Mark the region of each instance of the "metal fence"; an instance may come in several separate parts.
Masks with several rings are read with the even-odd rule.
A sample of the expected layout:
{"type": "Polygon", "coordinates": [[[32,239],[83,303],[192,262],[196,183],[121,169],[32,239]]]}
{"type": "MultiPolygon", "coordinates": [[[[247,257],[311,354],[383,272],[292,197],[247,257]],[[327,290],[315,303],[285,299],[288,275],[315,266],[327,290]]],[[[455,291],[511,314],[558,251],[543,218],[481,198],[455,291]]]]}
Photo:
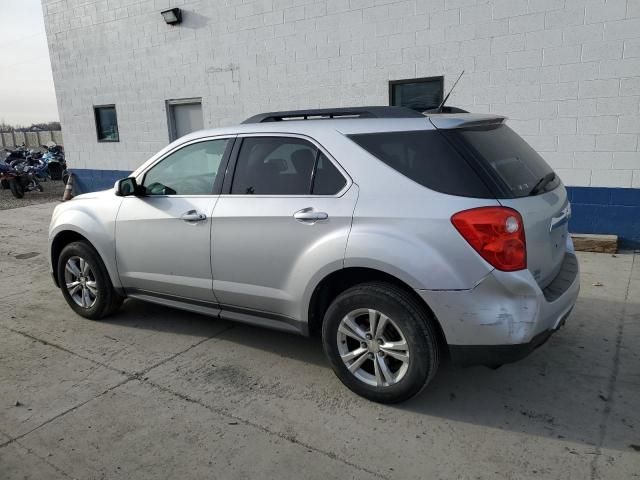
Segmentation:
{"type": "Polygon", "coordinates": [[[30,131],[28,132],[8,132],[0,133],[0,148],[10,148],[24,144],[30,148],[36,148],[46,144],[50,141],[62,145],[63,143],[62,131],[30,131]]]}

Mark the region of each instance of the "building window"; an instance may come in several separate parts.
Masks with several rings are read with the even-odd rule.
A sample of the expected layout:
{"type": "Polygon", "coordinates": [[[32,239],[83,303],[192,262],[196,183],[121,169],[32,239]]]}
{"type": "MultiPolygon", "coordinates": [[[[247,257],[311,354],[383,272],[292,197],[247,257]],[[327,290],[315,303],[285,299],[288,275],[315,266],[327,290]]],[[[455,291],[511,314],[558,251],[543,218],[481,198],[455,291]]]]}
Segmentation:
{"type": "Polygon", "coordinates": [[[391,106],[401,106],[410,108],[421,112],[430,109],[438,107],[443,100],[444,76],[413,79],[397,80],[389,82],[389,102],[391,106]]]}
{"type": "Polygon", "coordinates": [[[186,99],[179,99],[167,100],[166,104],[169,132],[169,139],[171,142],[187,134],[204,128],[201,98],[190,98],[186,99]]]}
{"type": "Polygon", "coordinates": [[[96,126],[97,138],[99,142],[119,142],[119,137],[115,105],[104,105],[102,106],[94,106],[94,113],[96,126]]]}

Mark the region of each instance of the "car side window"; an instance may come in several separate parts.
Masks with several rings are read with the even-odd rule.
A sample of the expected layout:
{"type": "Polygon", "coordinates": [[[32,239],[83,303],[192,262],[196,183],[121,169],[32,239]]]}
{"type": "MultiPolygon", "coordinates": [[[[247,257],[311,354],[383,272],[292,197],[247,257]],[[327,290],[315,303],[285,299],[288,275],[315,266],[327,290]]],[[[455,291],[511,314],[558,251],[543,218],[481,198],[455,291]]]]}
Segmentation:
{"type": "Polygon", "coordinates": [[[238,155],[231,189],[231,193],[237,195],[308,195],[312,193],[320,195],[333,194],[338,191],[327,192],[332,188],[327,183],[337,183],[330,179],[337,173],[342,180],[342,187],[347,182],[332,163],[312,144],[306,140],[290,137],[248,137],[244,139],[238,155]],[[316,178],[319,171],[321,178],[316,178]],[[322,172],[317,168],[321,166],[322,172]]]}
{"type": "Polygon", "coordinates": [[[344,188],[347,182],[344,177],[337,168],[325,155],[321,153],[318,158],[313,181],[312,195],[334,195],[344,188]]]}
{"type": "Polygon", "coordinates": [[[154,166],[146,173],[142,184],[147,195],[211,195],[224,153],[229,143],[229,139],[219,139],[200,142],[185,146],[166,157],[154,166]]]}

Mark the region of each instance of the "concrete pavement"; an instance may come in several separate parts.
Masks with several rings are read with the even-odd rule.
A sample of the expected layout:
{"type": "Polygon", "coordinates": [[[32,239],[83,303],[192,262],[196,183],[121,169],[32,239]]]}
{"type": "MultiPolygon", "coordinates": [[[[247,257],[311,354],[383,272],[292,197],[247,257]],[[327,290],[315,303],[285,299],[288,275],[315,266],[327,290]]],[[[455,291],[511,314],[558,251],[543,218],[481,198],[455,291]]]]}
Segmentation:
{"type": "Polygon", "coordinates": [[[105,322],[90,322],[72,313],[50,280],[46,259],[46,231],[53,204],[0,211],[0,479],[27,478],[304,478],[615,479],[640,478],[640,261],[631,254],[580,254],[583,288],[577,305],[566,326],[526,360],[497,369],[443,367],[432,384],[418,398],[397,406],[376,405],[354,395],[335,378],[322,354],[319,341],[223,321],[133,301],[126,302],[121,313],[105,322]]]}

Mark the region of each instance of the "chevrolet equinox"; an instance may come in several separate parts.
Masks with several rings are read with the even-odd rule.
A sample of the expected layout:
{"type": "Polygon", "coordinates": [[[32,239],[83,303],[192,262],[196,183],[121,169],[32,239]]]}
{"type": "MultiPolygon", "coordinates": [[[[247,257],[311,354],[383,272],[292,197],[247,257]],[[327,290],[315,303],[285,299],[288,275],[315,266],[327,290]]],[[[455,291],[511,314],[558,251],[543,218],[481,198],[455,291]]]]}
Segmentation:
{"type": "Polygon", "coordinates": [[[373,401],[391,403],[409,399],[429,383],[445,355],[457,364],[497,366],[525,357],[562,325],[575,304],[579,289],[578,264],[567,227],[571,210],[564,185],[540,155],[505,124],[505,118],[450,109],[448,113],[424,114],[399,107],[360,107],[256,114],[238,126],[194,132],[173,142],[109,190],[81,195],[55,208],[50,227],[50,259],[54,280],[71,308],[82,317],[99,320],[115,312],[127,297],[223,318],[306,335],[320,335],[326,355],[338,378],[353,391],[373,401]]]}

